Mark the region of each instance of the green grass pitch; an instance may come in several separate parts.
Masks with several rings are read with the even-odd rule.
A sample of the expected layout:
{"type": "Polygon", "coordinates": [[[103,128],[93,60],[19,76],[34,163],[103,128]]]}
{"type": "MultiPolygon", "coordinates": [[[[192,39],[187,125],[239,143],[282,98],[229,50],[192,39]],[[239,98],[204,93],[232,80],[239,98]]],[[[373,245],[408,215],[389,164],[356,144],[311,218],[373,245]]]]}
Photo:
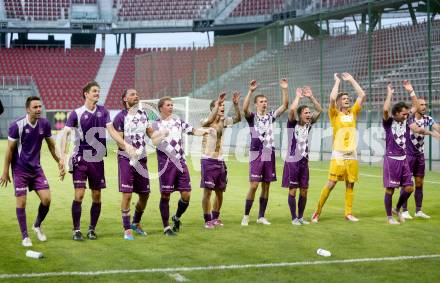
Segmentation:
{"type": "MultiPolygon", "coordinates": [[[[0,190],[0,242],[0,274],[20,274],[27,273],[120,270],[253,264],[409,256],[440,254],[440,172],[427,172],[425,187],[424,211],[433,217],[429,220],[411,220],[399,226],[387,225],[383,203],[382,172],[381,167],[362,165],[360,169],[360,181],[355,187],[354,213],[361,219],[359,223],[349,223],[343,219],[343,184],[338,184],[328,200],[318,225],[291,226],[286,190],[280,187],[282,172],[282,160],[277,160],[278,181],[271,185],[270,197],[266,215],[272,226],[255,225],[258,208],[258,196],[251,212],[251,221],[248,227],[240,227],[248,184],[248,164],[228,160],[229,183],[220,215],[226,226],[212,230],[204,230],[201,203],[202,191],[199,187],[200,172],[194,170],[189,159],[193,191],[190,205],[182,220],[183,225],[178,237],[170,238],[162,236],[162,227],[158,205],[159,201],[158,179],[152,180],[152,191],[142,222],[149,234],[146,238],[136,237],[135,241],[124,241],[121,221],[120,204],[121,195],[117,188],[117,166],[115,154],[112,149],[105,161],[107,185],[102,197],[102,212],[97,228],[99,239],[94,241],[75,242],[71,240],[71,204],[73,196],[73,188],[70,174],[63,183],[57,180],[57,166],[48,153],[47,146],[43,145],[42,164],[51,186],[52,202],[50,211],[42,227],[49,240],[44,243],[38,242],[31,228],[36,215],[39,202],[35,193],[28,194],[27,209],[27,219],[29,232],[34,245],[31,249],[43,252],[45,257],[39,260],[25,257],[26,248],[21,246],[21,239],[15,213],[15,200],[12,184],[0,190]],[[329,259],[316,255],[317,247],[329,250],[334,254],[329,259]]],[[[239,268],[231,270],[198,270],[177,272],[191,282],[292,282],[296,281],[307,282],[325,281],[330,282],[385,282],[389,281],[412,282],[436,282],[440,276],[440,257],[429,259],[313,265],[265,268],[239,268]]],[[[177,282],[166,272],[139,273],[86,276],[51,276],[39,278],[12,278],[2,280],[13,282],[80,282],[84,281],[111,282],[145,281],[177,282]]],[[[309,195],[305,215],[308,220],[316,206],[321,189],[327,178],[328,162],[310,162],[311,172],[309,195]]],[[[83,202],[82,226],[84,232],[88,225],[91,197],[88,191],[83,202]]],[[[150,155],[148,165],[151,172],[157,173],[157,162],[154,155],[150,155]]],[[[178,196],[175,192],[170,203],[170,213],[175,212],[178,196]]],[[[409,204],[409,211],[413,214],[414,200],[412,195],[409,204]]],[[[0,141],[0,148],[6,148],[6,141],[0,141]]],[[[4,160],[4,150],[0,150],[0,161],[4,160]]],[[[394,203],[398,200],[395,193],[394,203]]]]}

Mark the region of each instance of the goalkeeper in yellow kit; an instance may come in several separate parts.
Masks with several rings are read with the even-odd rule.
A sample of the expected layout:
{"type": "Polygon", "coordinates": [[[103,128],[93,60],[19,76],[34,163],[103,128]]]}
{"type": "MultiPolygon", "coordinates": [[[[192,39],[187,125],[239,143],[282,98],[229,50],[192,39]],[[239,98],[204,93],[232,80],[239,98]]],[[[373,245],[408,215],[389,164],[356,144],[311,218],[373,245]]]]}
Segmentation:
{"type": "Polygon", "coordinates": [[[340,79],[338,74],[334,74],[335,83],[330,95],[330,101],[328,114],[333,130],[333,144],[328,181],[322,190],[316,211],[313,213],[311,221],[317,223],[323,207],[331,191],[335,186],[338,181],[345,181],[346,186],[345,199],[345,218],[349,221],[356,222],[359,220],[352,215],[353,192],[354,184],[358,179],[358,171],[356,125],[356,121],[366,96],[363,90],[350,74],[346,73],[342,73],[341,78],[345,81],[349,82],[355,90],[358,97],[353,106],[350,106],[350,98],[347,92],[338,92],[340,83],[340,79]]]}

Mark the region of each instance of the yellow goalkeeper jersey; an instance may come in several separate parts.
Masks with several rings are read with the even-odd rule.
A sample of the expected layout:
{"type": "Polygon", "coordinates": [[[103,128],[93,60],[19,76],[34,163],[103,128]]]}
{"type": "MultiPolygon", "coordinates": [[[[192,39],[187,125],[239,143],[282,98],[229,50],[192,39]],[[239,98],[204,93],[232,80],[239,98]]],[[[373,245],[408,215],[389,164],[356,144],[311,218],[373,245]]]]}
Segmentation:
{"type": "Polygon", "coordinates": [[[328,114],[329,116],[330,122],[333,128],[333,150],[338,152],[345,153],[355,152],[357,147],[356,124],[357,117],[361,110],[360,104],[356,101],[354,105],[350,108],[348,110],[347,114],[340,111],[334,106],[330,106],[328,114]]]}

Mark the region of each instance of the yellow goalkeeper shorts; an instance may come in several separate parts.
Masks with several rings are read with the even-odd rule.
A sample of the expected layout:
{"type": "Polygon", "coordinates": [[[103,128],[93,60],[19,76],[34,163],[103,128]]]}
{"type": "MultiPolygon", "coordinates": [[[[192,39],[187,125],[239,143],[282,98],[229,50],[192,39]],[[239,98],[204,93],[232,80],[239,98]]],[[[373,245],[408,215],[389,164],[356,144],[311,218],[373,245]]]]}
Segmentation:
{"type": "Polygon", "coordinates": [[[334,181],[344,181],[344,180],[349,182],[352,183],[356,182],[358,179],[358,160],[354,160],[332,159],[330,164],[329,175],[329,180],[334,181]]]}

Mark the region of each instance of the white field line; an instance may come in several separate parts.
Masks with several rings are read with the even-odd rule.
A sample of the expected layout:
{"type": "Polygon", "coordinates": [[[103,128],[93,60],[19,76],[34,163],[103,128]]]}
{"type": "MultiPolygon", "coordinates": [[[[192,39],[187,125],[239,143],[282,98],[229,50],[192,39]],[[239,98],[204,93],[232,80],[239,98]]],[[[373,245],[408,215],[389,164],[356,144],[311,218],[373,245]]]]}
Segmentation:
{"type": "Polygon", "coordinates": [[[405,256],[370,258],[365,258],[334,260],[323,260],[311,261],[291,262],[252,264],[241,264],[227,265],[205,266],[184,267],[162,268],[134,269],[91,271],[54,272],[38,273],[8,274],[0,274],[0,279],[21,278],[31,278],[54,277],[79,276],[93,276],[135,273],[167,273],[188,272],[197,271],[220,270],[233,270],[242,269],[265,268],[274,268],[298,266],[323,265],[336,264],[349,264],[354,263],[377,262],[393,261],[412,260],[418,260],[440,258],[440,254],[433,254],[429,255],[405,256]]]}
{"type": "Polygon", "coordinates": [[[191,281],[182,275],[178,273],[169,273],[168,276],[174,279],[178,282],[184,282],[191,281]]]}

